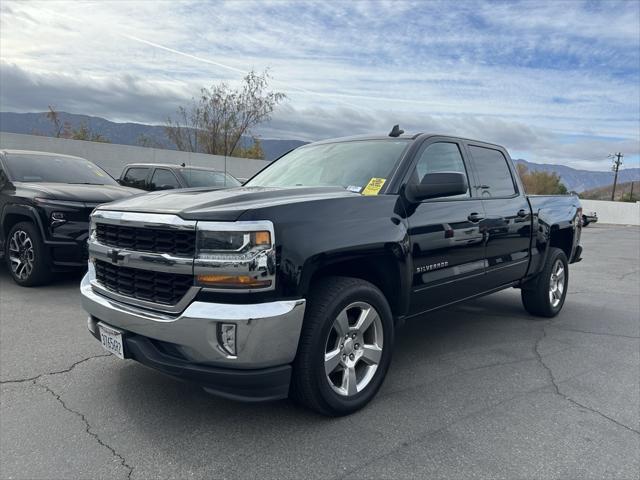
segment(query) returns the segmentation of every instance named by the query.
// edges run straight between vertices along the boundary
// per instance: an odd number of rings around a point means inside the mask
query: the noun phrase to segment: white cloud
[[[249,68],[271,68],[274,88],[287,92],[289,100],[260,132],[273,137],[314,139],[335,135],[387,130],[395,122],[414,130],[434,130],[472,136],[502,143],[532,160],[604,168],[609,151],[626,149],[628,159],[638,158],[640,110],[640,4],[633,2],[599,4],[576,2],[497,3],[459,2],[318,2],[300,3],[232,1],[224,2],[4,2],[0,5],[0,38],[1,74],[14,82],[0,86],[0,108],[21,111],[44,110],[49,103],[56,103],[60,109],[115,119],[160,123],[201,87],[222,80],[236,83]]]

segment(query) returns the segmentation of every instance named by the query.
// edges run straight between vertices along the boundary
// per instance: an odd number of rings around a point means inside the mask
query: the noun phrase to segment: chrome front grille
[[[112,299],[140,307],[174,314],[182,311],[198,292],[200,287],[194,286],[193,265],[196,247],[196,222],[185,220],[175,215],[132,212],[122,212],[98,209],[91,215],[91,233],[88,244],[90,260],[95,268],[89,268],[96,276],[90,281],[95,291]]]

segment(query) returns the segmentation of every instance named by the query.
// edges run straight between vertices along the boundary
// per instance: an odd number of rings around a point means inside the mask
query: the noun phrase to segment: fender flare
[[[47,239],[42,221],[35,208],[31,206],[15,204],[8,204],[3,209],[0,219],[0,224],[2,227],[0,230],[0,234],[4,239],[5,235],[4,229],[5,221],[7,215],[14,214],[29,218],[37,227],[41,236],[43,241],[47,244]]]

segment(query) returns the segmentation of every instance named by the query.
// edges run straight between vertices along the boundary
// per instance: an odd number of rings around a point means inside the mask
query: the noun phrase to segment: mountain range
[[[112,143],[139,146],[149,146],[175,150],[175,146],[170,142],[165,133],[165,127],[161,125],[150,125],[130,122],[122,123],[113,122],[99,117],[62,112],[58,112],[61,122],[68,123],[71,128],[76,129],[82,124],[86,125],[92,132],[100,134]],[[46,116],[46,112],[27,113],[0,112],[0,131],[15,133],[54,136],[55,130],[51,122]],[[272,160],[292,149],[306,143],[298,140],[288,140],[266,139],[260,138],[261,144],[267,160]],[[252,145],[252,139],[247,136],[243,141],[244,146]]]
[[[152,146],[157,148],[176,149],[166,136],[164,126],[135,123],[119,123],[110,121],[100,117],[59,112],[61,122],[66,122],[73,128],[77,128],[84,123],[92,132],[97,133],[117,144]],[[575,169],[564,165],[531,163],[521,158],[515,161],[525,164],[530,171],[556,172],[569,191],[581,192],[586,190],[607,186],[613,183],[613,171],[592,171]],[[54,129],[45,112],[33,113],[0,112],[0,131],[12,133],[31,134],[54,136]],[[272,160],[292,149],[307,143],[299,140],[273,139],[260,139],[266,160]],[[620,183],[640,180],[640,168],[629,168],[620,170],[618,179]],[[249,137],[242,140],[245,145],[250,145],[252,141]]]

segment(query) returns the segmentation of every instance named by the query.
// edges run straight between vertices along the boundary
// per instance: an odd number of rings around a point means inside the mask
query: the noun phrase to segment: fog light
[[[218,323],[218,330],[217,335],[219,344],[223,350],[227,353],[232,356],[236,356],[236,324],[222,323]]]

